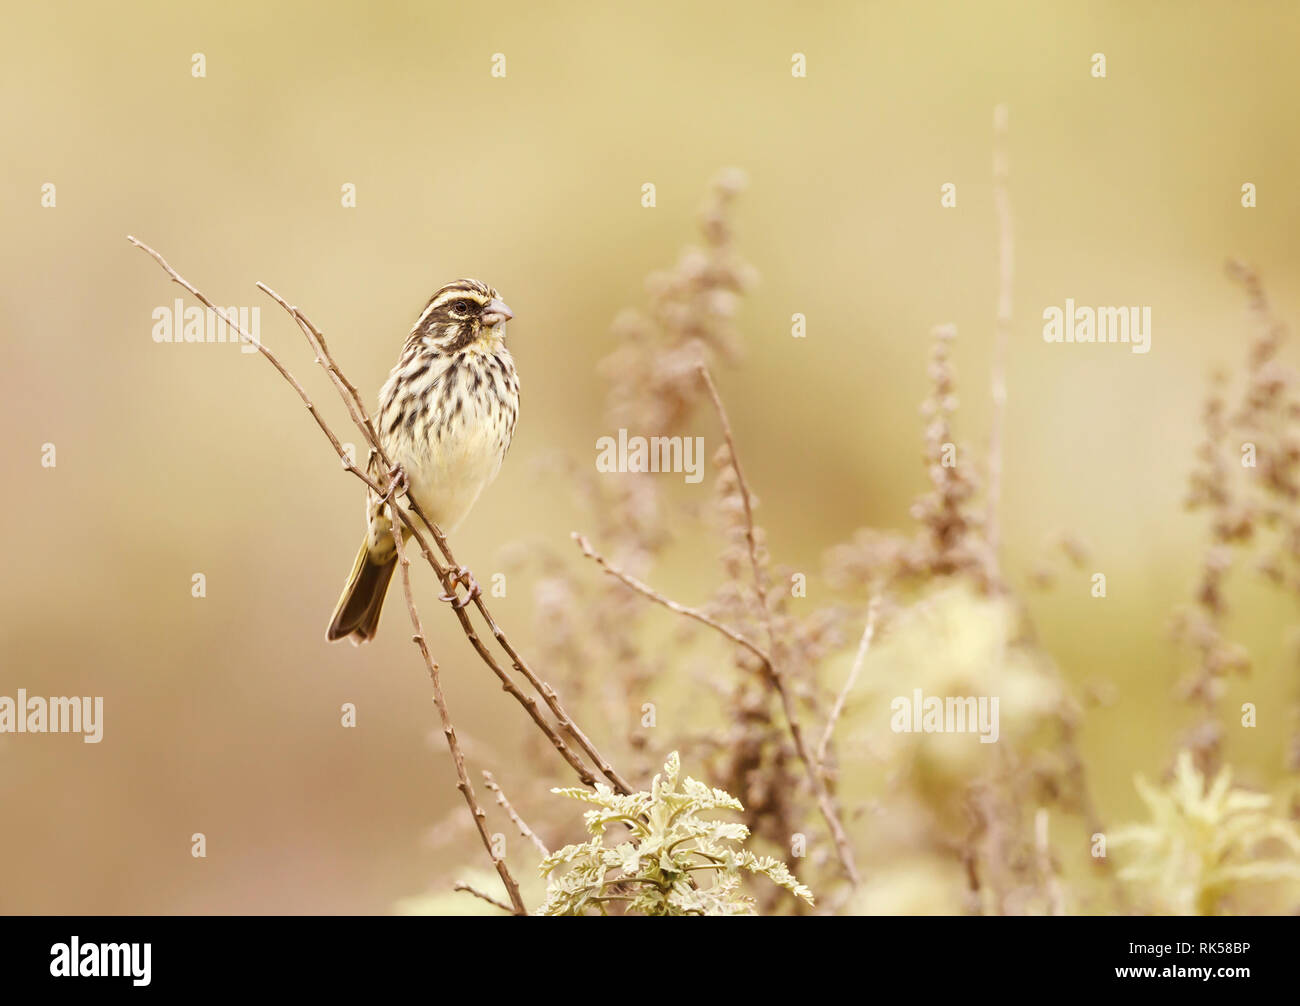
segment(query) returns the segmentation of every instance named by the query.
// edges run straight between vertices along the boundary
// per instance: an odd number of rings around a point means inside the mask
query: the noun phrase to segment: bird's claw
[[[481,588],[468,568],[462,566],[450,572],[449,578],[451,593],[440,595],[440,600],[450,602],[455,610],[461,610],[481,595]],[[468,593],[462,598],[458,597],[455,592],[455,587],[459,585],[465,587]]]
[[[390,481],[387,489],[381,501],[386,504],[407,491],[409,487],[409,481],[404,468],[400,465],[394,465],[388,474]]]

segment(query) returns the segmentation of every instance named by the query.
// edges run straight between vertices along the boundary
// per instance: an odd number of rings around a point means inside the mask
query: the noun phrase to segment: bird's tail
[[[388,586],[397,564],[397,556],[395,550],[386,560],[373,558],[368,548],[368,541],[363,541],[352,570],[331,619],[327,632],[327,640],[334,641],[348,637],[356,646],[374,637]]]

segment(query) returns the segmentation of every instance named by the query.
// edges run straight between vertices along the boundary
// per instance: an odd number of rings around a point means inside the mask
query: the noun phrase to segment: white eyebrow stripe
[[[412,332],[418,330],[426,321],[433,311],[455,300],[462,299],[472,300],[480,307],[486,306],[498,294],[477,280],[463,279],[447,285],[438,292],[422,312],[412,327]]]
[[[464,288],[450,288],[438,293],[430,306],[438,307],[459,299],[467,299],[473,301],[481,306],[486,303],[489,299],[482,291]]]

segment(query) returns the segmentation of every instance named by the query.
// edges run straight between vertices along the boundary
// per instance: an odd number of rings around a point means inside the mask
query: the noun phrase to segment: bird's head
[[[513,318],[513,312],[500,298],[496,290],[477,280],[463,279],[446,285],[433,295],[415,325],[411,335],[431,339],[444,351],[459,349],[485,337],[503,337],[505,322]]]

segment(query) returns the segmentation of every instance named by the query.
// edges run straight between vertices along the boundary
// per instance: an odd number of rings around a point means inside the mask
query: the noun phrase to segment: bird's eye
[[[458,300],[453,303],[452,308],[454,313],[463,315],[468,314],[470,310],[468,302],[464,300]]]

